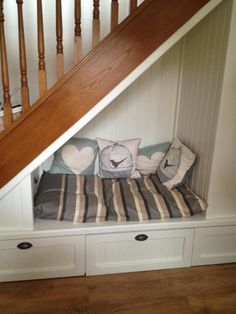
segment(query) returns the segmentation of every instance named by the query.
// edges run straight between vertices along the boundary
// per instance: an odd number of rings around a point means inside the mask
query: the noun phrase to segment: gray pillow
[[[171,189],[182,184],[186,183],[195,160],[195,154],[188,148],[177,138],[175,138],[165,157],[161,162],[158,168],[157,172],[161,181],[167,188]]]
[[[52,166],[50,170],[51,173],[64,174],[78,174],[87,176],[94,174],[95,161],[98,150],[98,146],[94,140],[83,138],[71,138],[68,142],[63,145],[54,155],[54,160]]]
[[[144,175],[155,174],[157,170],[157,168],[164,157],[169,148],[171,143],[169,142],[165,142],[163,143],[146,146],[138,150],[138,154],[137,159],[136,168],[140,173]]]
[[[103,178],[136,178],[141,177],[139,173],[136,169],[136,163],[138,147],[141,139],[135,139],[120,141],[115,142],[103,139],[97,138],[96,140],[99,147],[99,175]]]

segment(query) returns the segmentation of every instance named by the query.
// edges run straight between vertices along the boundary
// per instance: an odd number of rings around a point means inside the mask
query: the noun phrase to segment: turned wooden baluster
[[[130,0],[130,13],[135,9],[137,8],[137,0]]]
[[[82,49],[81,30],[81,1],[79,0],[75,0],[74,7],[75,28],[74,30],[75,36],[75,63],[78,63],[82,58]]]
[[[93,0],[93,7],[94,5],[93,14],[93,31],[92,42],[92,46],[93,48],[99,43],[100,39],[100,22],[99,15],[100,17],[99,6],[99,0]]]
[[[37,0],[37,23],[38,43],[38,65],[39,73],[38,71],[39,87],[39,94],[41,98],[45,93],[47,89],[46,67],[45,64],[45,56],[44,37],[43,17],[42,4],[42,0]]]
[[[3,97],[3,102],[4,122],[4,128],[6,129],[11,125],[12,121],[12,115],[10,98],[9,89],[9,84],[8,65],[7,61],[6,44],[5,40],[4,23],[3,2],[3,0],[0,0],[0,43],[1,63],[2,77]]]
[[[119,4],[118,0],[112,0],[111,5],[111,32],[118,24],[118,16],[119,8]]]
[[[18,23],[19,43],[19,51],[20,63],[21,83],[21,98],[22,112],[25,112],[30,106],[29,91],[27,75],[27,62],[26,55],[25,42],[24,33],[23,12],[23,0],[16,0],[18,12]]]
[[[60,79],[64,74],[64,64],[63,45],[63,32],[62,19],[62,15],[61,0],[56,0],[56,38],[57,42],[56,51],[57,49],[56,63],[57,75],[57,79]]]

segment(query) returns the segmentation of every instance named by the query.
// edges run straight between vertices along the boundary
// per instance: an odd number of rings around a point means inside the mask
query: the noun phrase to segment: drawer
[[[195,234],[194,245],[192,265],[203,265],[212,264],[227,263],[236,262],[236,226],[226,226],[222,227],[214,227],[200,228],[196,228]]]
[[[59,277],[80,275],[84,275],[85,271],[85,256],[84,252],[85,248],[85,237],[81,236],[75,236],[71,237],[66,237],[44,238],[32,239],[14,240],[0,241],[0,281],[9,281],[35,279]]]
[[[86,274],[91,275],[113,273],[137,271],[160,269],[179,267],[190,266],[191,262],[192,247],[193,241],[193,229],[187,229],[181,230],[150,231],[143,233],[137,233],[133,232],[127,233],[122,233],[95,235],[90,235],[86,237]]]

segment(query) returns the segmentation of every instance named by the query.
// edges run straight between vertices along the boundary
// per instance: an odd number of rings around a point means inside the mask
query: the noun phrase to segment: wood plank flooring
[[[175,313],[187,314],[191,313],[198,314],[205,313],[203,314],[218,313],[227,314],[236,313],[236,264],[229,264],[225,265],[216,265],[200,267],[184,268],[144,272],[86,277],[77,277],[5,283],[0,283],[0,314],[7,314],[32,313],[49,314],[101,313],[154,314],[170,314]]]

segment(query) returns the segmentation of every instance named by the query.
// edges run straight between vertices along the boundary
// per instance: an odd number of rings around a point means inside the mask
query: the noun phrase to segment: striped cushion
[[[35,209],[36,217],[46,219],[52,219],[73,221],[74,223],[91,222],[102,222],[110,220],[117,221],[143,221],[151,219],[157,219],[175,217],[187,217],[201,213],[206,210],[206,203],[184,186],[169,190],[161,183],[157,175],[144,176],[137,179],[103,179],[97,176],[64,175],[44,173],[41,179],[37,195],[35,201]]]

